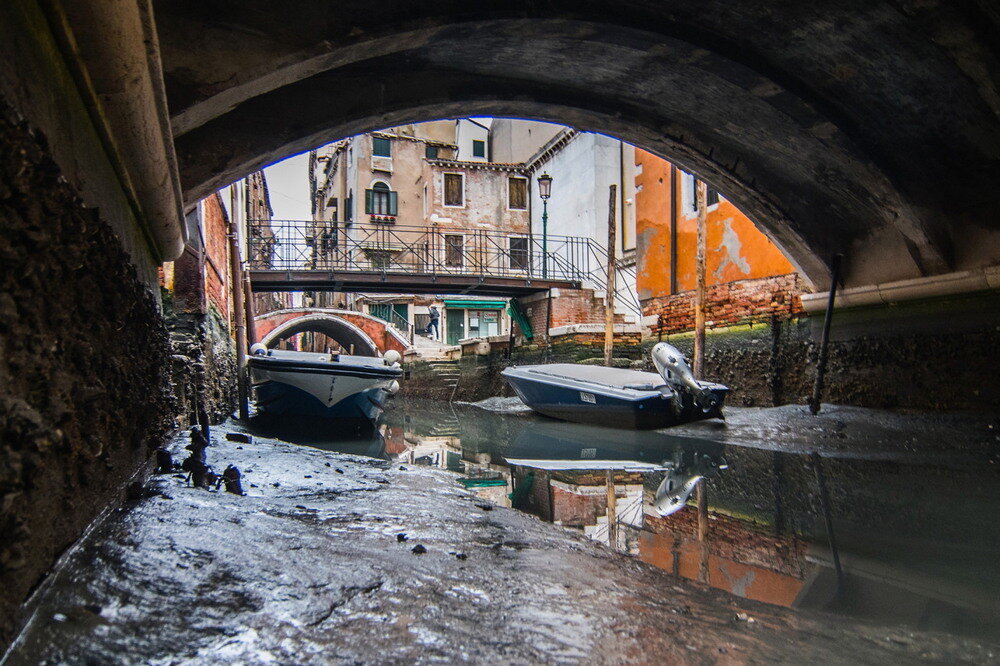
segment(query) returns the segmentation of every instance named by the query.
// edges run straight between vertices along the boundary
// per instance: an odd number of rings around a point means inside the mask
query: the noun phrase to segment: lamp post
[[[542,217],[543,233],[543,241],[542,274],[543,279],[547,279],[547,201],[551,195],[551,185],[553,178],[544,172],[537,180],[539,188],[539,195],[543,202],[543,213]]]

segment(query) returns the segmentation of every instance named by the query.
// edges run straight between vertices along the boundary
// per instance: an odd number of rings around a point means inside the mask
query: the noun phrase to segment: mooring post
[[[831,263],[831,283],[817,363],[816,376],[813,392],[810,402],[810,410],[813,415],[820,413],[823,387],[828,355],[829,337],[835,300],[836,291],[840,278],[841,263],[843,255],[838,253],[833,256]]]
[[[704,377],[705,317],[706,277],[705,273],[706,251],[707,205],[707,184],[699,178],[696,182],[697,231],[696,272],[695,315],[695,327],[693,369],[696,378]]]
[[[616,239],[616,184],[611,184],[610,189],[608,224],[607,275],[605,313],[605,327],[604,358],[605,366],[610,367],[612,363],[614,334],[614,312],[616,269],[616,253],[615,249]]]
[[[249,418],[249,411],[246,375],[246,356],[247,352],[246,333],[246,315],[244,307],[245,286],[243,277],[238,236],[237,210],[238,196],[236,187],[234,184],[231,188],[231,201],[228,232],[230,249],[230,289],[233,299],[233,319],[236,336],[237,378],[238,407],[240,420],[244,421]]]

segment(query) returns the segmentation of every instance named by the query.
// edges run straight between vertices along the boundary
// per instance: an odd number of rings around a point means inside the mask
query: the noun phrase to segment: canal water
[[[742,597],[786,607],[820,610],[887,624],[996,640],[1000,635],[1000,489],[995,434],[983,432],[983,440],[951,452],[931,440],[933,433],[913,432],[902,448],[815,445],[798,432],[793,452],[784,451],[779,438],[727,444],[726,427],[717,424],[677,431],[629,431],[566,423],[535,415],[512,399],[494,399],[479,406],[420,401],[397,402],[377,427],[343,426],[337,434],[305,422],[257,424],[272,436],[319,448],[438,468],[454,475],[454,481],[491,503],[528,512],[675,574]],[[877,430],[884,416],[855,409],[851,417]]]

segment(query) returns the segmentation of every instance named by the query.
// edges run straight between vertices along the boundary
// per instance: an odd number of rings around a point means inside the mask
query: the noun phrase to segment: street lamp
[[[547,201],[551,195],[551,185],[553,178],[544,172],[537,180],[539,189],[539,195],[543,202],[543,213],[542,217],[543,233],[543,258],[542,273],[543,279],[547,279]]]

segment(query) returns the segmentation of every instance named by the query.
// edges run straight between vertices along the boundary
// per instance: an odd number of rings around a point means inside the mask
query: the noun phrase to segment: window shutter
[[[365,189],[365,210],[366,214],[373,214],[374,209],[373,204],[374,195],[373,190],[369,189]]]
[[[398,193],[395,191],[390,191],[389,194],[388,210],[388,214],[392,216],[396,216],[398,208]]]

